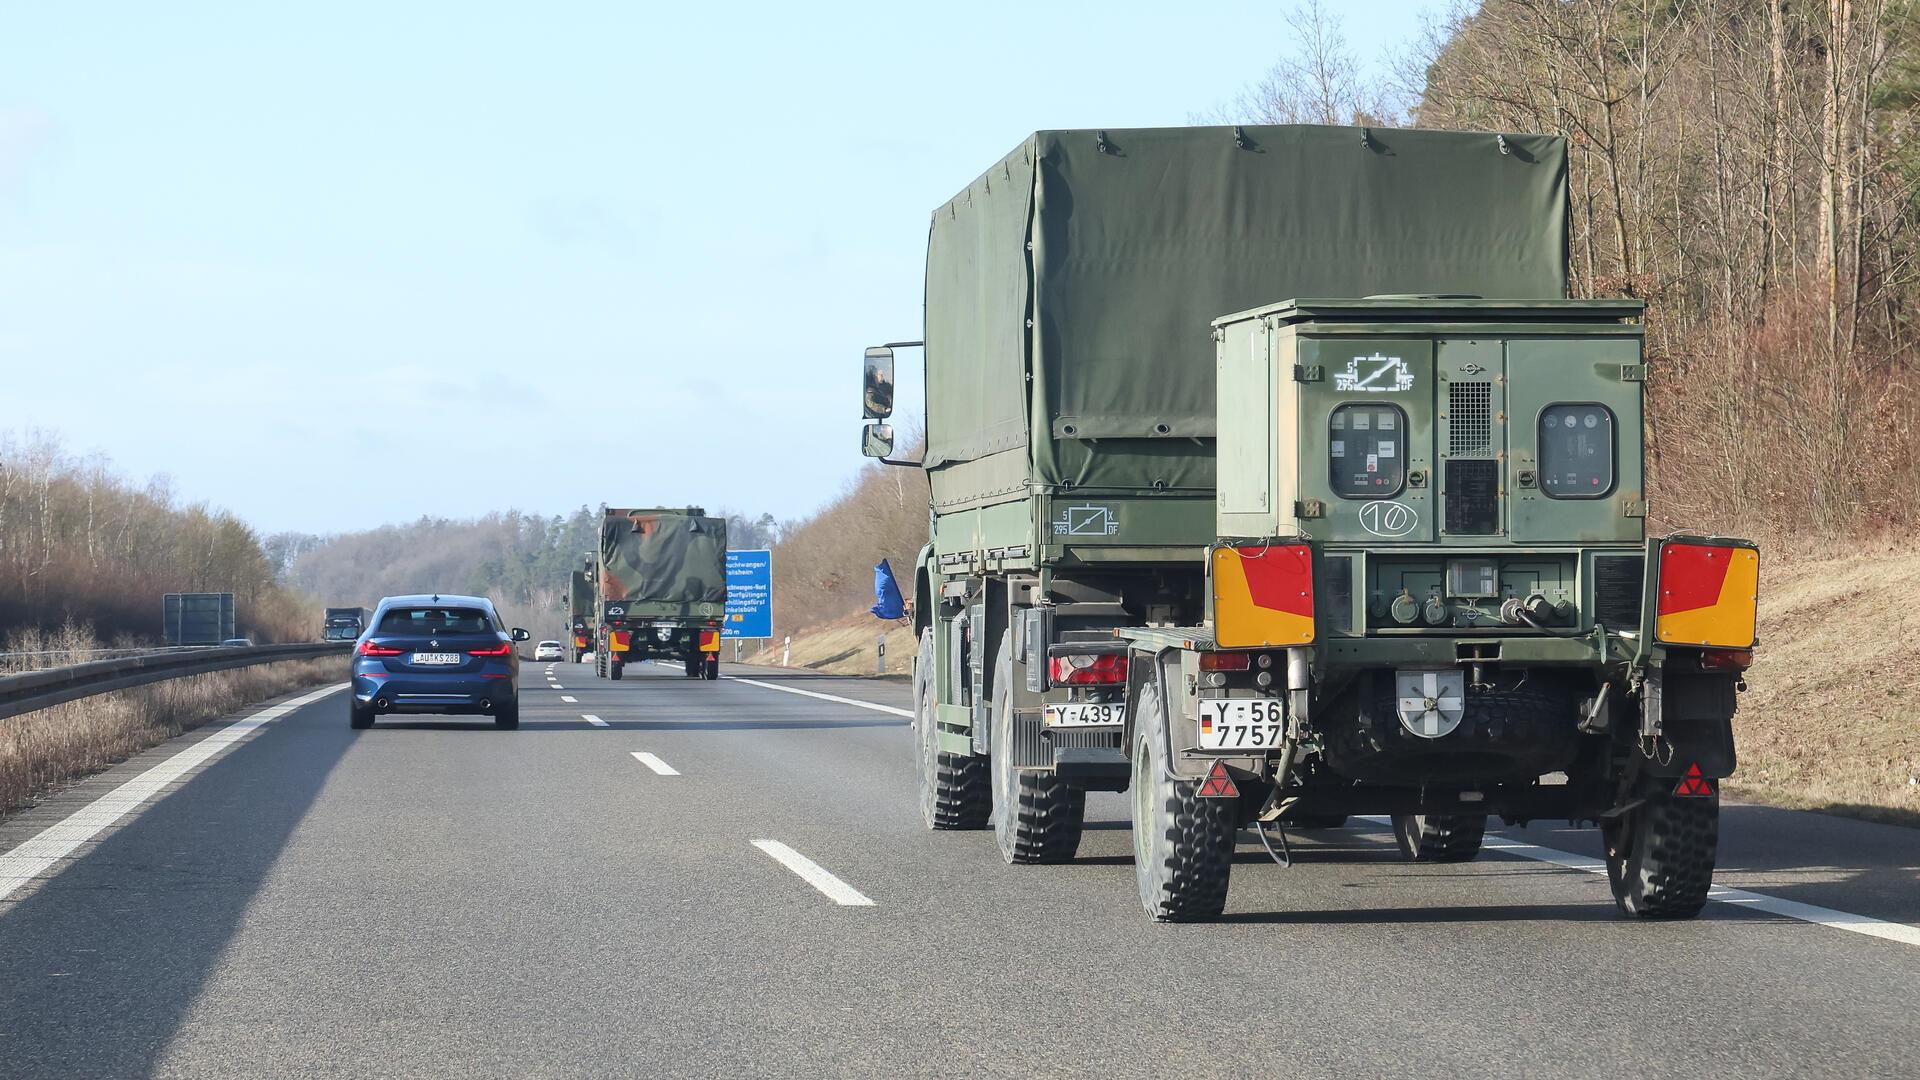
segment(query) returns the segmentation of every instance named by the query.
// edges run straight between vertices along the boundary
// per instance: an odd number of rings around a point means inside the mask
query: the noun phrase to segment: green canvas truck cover
[[[570,618],[581,619],[588,619],[592,618],[593,592],[593,581],[584,570],[575,570],[570,572],[568,604],[567,609]]]
[[[1293,297],[1439,293],[1522,299],[1566,296],[1567,168],[1565,142],[1558,137],[1309,126],[1246,126],[1037,132],[932,215],[926,275],[927,458],[937,507],[1020,498],[1032,482],[1055,487],[1206,491],[1213,487],[1214,356],[1210,321],[1222,315]]]
[[[727,544],[725,519],[670,509],[608,509],[603,517],[599,566],[599,593],[601,601],[674,604],[697,603],[723,603],[726,595],[725,558]]]

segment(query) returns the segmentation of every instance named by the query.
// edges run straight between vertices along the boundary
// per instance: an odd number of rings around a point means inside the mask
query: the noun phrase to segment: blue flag
[[[903,598],[887,560],[883,559],[875,568],[875,587],[876,603],[869,611],[878,618],[891,620],[903,618],[905,614]]]

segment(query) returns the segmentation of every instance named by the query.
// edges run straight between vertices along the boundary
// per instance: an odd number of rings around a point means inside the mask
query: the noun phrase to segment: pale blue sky
[[[703,503],[796,517],[829,498],[856,469],[859,353],[868,342],[918,336],[927,214],[1036,128],[1174,125],[1225,102],[1269,70],[1284,42],[1283,4],[1248,2],[749,5],[341,3],[0,4],[0,429],[53,429],[77,452],[101,451],[134,477],[167,472],[180,496],[231,508],[262,529],[344,530],[431,514],[465,516],[510,506],[551,513],[586,503]],[[1341,4],[1356,52],[1374,55],[1411,36],[1422,0]],[[441,433],[430,445],[408,430],[420,416]]]

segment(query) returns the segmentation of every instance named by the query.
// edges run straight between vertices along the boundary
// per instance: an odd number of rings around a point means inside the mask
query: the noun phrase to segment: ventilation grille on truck
[[[1636,630],[1640,624],[1644,563],[1642,555],[1601,555],[1594,558],[1595,594],[1594,620],[1610,630]]]
[[[1492,383],[1483,381],[1467,382],[1456,381],[1449,384],[1449,457],[1492,455],[1494,449],[1492,439]]]
[[[1500,532],[1499,463],[1491,459],[1457,459],[1445,461],[1443,498],[1445,503],[1445,532],[1455,535],[1492,535]]]

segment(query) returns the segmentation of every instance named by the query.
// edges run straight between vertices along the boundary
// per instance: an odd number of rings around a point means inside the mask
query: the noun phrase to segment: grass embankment
[[[1898,549],[1828,558],[1762,552],[1760,644],[1736,722],[1740,769],[1725,785],[1729,797],[1920,825],[1920,689],[1913,677],[1920,663],[1920,551]],[[802,630],[793,637],[792,666],[866,677],[875,674],[874,640],[887,628],[887,672],[909,674],[915,645],[910,630],[860,614]],[[781,657],[777,640],[771,648],[743,659],[753,663],[779,665]]]
[[[341,678],[343,665],[338,657],[282,662],[182,678],[86,698],[55,707],[0,720],[0,817],[65,783],[105,769],[180,733],[260,701]],[[57,638],[17,638],[8,645],[16,652],[52,650],[47,655],[30,658],[34,668],[60,666],[96,658],[90,637],[69,632]],[[26,670],[24,663],[11,670]]]
[[[1762,549],[1760,644],[1735,724],[1740,768],[1724,787],[1729,796],[1800,808],[1818,809],[1920,825],[1920,690],[1913,681],[1920,653],[1920,551],[1898,549],[1830,558],[1771,556]]]

